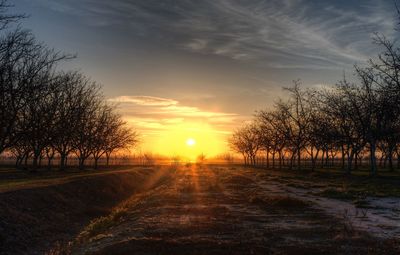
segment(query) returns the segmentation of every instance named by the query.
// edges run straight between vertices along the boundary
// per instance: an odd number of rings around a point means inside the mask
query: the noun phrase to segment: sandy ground
[[[154,182],[161,178],[166,180],[156,188],[136,194],[115,209],[118,213],[108,219],[103,218],[85,228],[70,249],[75,254],[400,254],[399,198],[378,199],[367,198],[377,205],[375,210],[360,211],[349,202],[326,198],[315,195],[319,188],[296,188],[266,172],[240,168],[197,166],[192,165],[162,172],[150,178]]]

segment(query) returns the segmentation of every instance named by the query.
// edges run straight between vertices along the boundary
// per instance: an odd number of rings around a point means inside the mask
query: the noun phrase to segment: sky
[[[371,41],[374,32],[379,32],[390,38],[397,38],[397,21],[393,0],[364,0],[360,1],[342,0],[204,0],[200,1],[172,0],[14,0],[12,11],[30,15],[22,23],[23,27],[31,29],[39,40],[58,50],[77,54],[78,58],[65,64],[65,68],[82,71],[102,85],[105,97],[111,102],[118,104],[118,109],[127,121],[141,133],[142,139],[141,151],[149,151],[170,156],[180,154],[190,157],[202,153],[213,155],[227,151],[226,139],[233,130],[250,119],[256,110],[271,107],[278,98],[286,96],[283,87],[291,86],[292,80],[300,79],[306,88],[336,83],[345,73],[351,76],[354,64],[361,64],[381,51]],[[185,141],[190,138],[196,139],[196,146],[187,146]]]

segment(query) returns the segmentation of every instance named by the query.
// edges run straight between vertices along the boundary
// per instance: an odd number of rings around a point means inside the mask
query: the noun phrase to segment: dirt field
[[[12,176],[17,179],[14,185],[1,185],[0,192],[0,254],[43,254],[58,243],[62,244],[69,241],[80,232],[82,228],[94,218],[109,214],[112,208],[122,201],[128,198],[133,194],[150,188],[159,183],[147,182],[159,169],[139,168],[134,168],[129,170],[93,173],[89,171],[85,173],[71,173],[50,178],[46,175],[44,179],[39,175],[33,180],[24,177],[23,179]]]
[[[117,207],[107,216],[94,220],[82,230],[69,247],[55,248],[52,253],[69,252],[76,254],[307,254],[400,254],[400,218],[399,197],[379,198],[363,194],[362,201],[352,193],[340,186],[342,182],[311,177],[300,178],[259,169],[243,169],[239,167],[196,166],[191,165],[164,171],[156,171],[147,181],[161,183],[156,188],[135,194]],[[332,197],[332,188],[343,189],[344,193],[353,194],[354,197]],[[158,182],[159,178],[165,181]]]
[[[344,177],[340,174],[322,172],[314,173],[243,168],[239,166],[188,166],[138,167],[108,171],[94,171],[63,173],[42,173],[32,178],[23,172],[19,178],[11,171],[7,180],[3,178],[0,190],[0,254],[200,254],[400,254],[400,180],[396,176],[373,178],[356,176]]]

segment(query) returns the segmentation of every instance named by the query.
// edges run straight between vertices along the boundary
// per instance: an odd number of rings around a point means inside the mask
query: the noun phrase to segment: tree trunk
[[[283,169],[282,168],[282,156],[283,158],[281,150],[278,154],[279,158],[279,170]]]
[[[35,172],[36,171],[38,167],[38,163],[39,155],[38,155],[35,153],[34,152],[32,164],[32,168]]]
[[[320,161],[321,165],[321,168],[324,168],[324,159],[325,151],[323,148],[321,158],[321,163]]]
[[[25,154],[24,163],[24,169],[27,169],[28,165],[29,153],[27,153]]]
[[[21,168],[25,170],[27,170],[27,166],[28,162],[27,163],[28,159],[28,156],[24,156],[23,161],[23,167],[21,163]]]
[[[81,156],[80,158],[79,156],[79,170],[84,170],[86,157]]]
[[[396,152],[397,156],[396,160],[397,158],[397,169],[400,169],[400,153],[398,152]]]
[[[292,170],[294,163],[294,159],[295,155],[294,151],[291,156],[290,161],[289,169]]]
[[[328,167],[329,157],[329,151],[327,148],[325,155],[325,166]]]
[[[21,167],[24,156],[22,155],[20,155],[16,157],[16,161],[15,166],[16,168],[20,168]]]
[[[317,149],[315,157],[313,156],[313,152],[311,153],[312,165],[312,171],[314,171],[316,167],[316,162],[318,158],[319,152],[321,150]]]
[[[336,154],[333,153],[333,149],[331,152],[332,157],[331,158],[331,166],[334,167],[335,165],[335,160]]]
[[[79,159],[79,169],[82,170],[84,169],[84,161],[86,160],[82,159]]]
[[[358,170],[358,153],[355,153],[354,160],[354,170]]]
[[[109,164],[110,154],[108,153],[106,153],[106,165],[108,168]]]
[[[297,151],[297,158],[298,156],[297,161],[297,170],[300,170],[301,168],[301,151],[299,148]]]
[[[375,142],[371,142],[370,145],[370,161],[371,167],[370,165],[371,174],[372,176],[376,176],[377,174],[376,156],[375,153],[376,149],[376,145]]]
[[[383,165],[383,161],[384,155],[383,153],[379,159],[379,167],[382,167]]]
[[[61,171],[65,170],[66,162],[66,153],[60,153],[60,169]]]
[[[275,156],[276,152],[273,152],[272,155],[272,169],[275,169]]]
[[[19,164],[19,157],[16,157],[15,166],[15,168],[18,168]]]
[[[52,163],[51,165],[53,157],[48,157],[48,162],[47,166],[48,170],[50,170],[52,166]]]
[[[393,152],[391,151],[388,156],[389,168],[390,172],[393,172],[394,171],[393,162]]]
[[[352,170],[352,162],[354,157],[354,153],[353,150],[350,154],[350,156],[348,152],[347,165],[347,169],[346,173],[350,175]]]
[[[341,149],[341,154],[342,168],[343,170],[345,167],[345,154],[344,147],[342,144]]]
[[[94,169],[96,169],[97,171],[98,167],[98,163],[99,157],[95,157],[94,160]]]

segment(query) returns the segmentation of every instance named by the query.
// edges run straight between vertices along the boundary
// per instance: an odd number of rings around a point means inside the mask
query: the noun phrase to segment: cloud
[[[206,111],[202,110],[197,107],[188,106],[180,105],[178,101],[173,99],[165,98],[150,96],[118,96],[120,97],[111,98],[107,101],[128,104],[128,105],[123,106],[129,113],[129,108],[137,109],[138,105],[142,111],[143,110],[141,114],[152,115],[170,115],[175,116],[179,119],[178,117],[191,117],[189,118],[198,117],[222,117],[235,116],[238,114],[230,113],[216,112],[210,111]],[[130,108],[129,104],[133,104],[135,106]]]
[[[169,105],[171,106],[162,107],[158,113],[166,114],[170,114],[178,116],[195,117],[205,117],[209,118],[213,117],[230,116],[234,116],[237,114],[230,113],[216,112],[200,110],[199,108],[195,107],[186,106],[174,105]]]
[[[171,99],[157,97],[149,96],[120,96],[118,97],[109,99],[109,101],[113,102],[124,103],[133,103],[138,105],[149,106],[169,106],[178,104],[178,101]]]
[[[121,111],[124,115],[127,121],[140,130],[145,131],[145,133],[152,132],[161,132],[179,126],[185,127],[190,126],[196,126],[195,123],[207,123],[213,127],[214,132],[222,134],[229,134],[233,128],[232,127],[237,124],[238,119],[242,117],[235,113],[230,113],[215,111],[210,111],[204,110],[198,107],[183,105],[177,100],[168,98],[163,98],[151,96],[133,96],[121,96],[109,99],[109,101],[121,103],[119,107]]]
[[[376,49],[370,39],[372,33],[378,31],[394,37],[396,22],[392,1],[340,1],[272,0],[268,1],[262,0],[242,1],[238,0],[170,1],[148,0],[150,1],[128,0],[102,1],[88,0],[40,0],[43,4],[56,11],[78,16],[90,25],[99,26],[112,26],[116,24],[125,31],[127,37],[144,36],[148,40],[161,43],[183,50],[203,54],[226,57],[239,61],[249,61],[272,68],[296,68],[315,69],[344,68],[364,60]]]
[[[189,49],[196,51],[205,49],[207,46],[207,40],[201,39],[193,39],[193,40],[185,45],[183,46],[186,47]]]
[[[220,1],[214,7],[220,15],[214,23],[217,28],[215,32],[209,32],[203,31],[203,26],[199,26],[198,15],[185,19],[176,26],[180,29],[192,31],[196,34],[204,34],[203,40],[208,42],[206,46],[198,49],[192,47],[188,48],[201,53],[221,55],[234,59],[245,60],[252,60],[274,68],[309,68],[314,69],[343,67],[365,60],[373,47],[369,38],[372,32],[377,31],[389,32],[394,27],[394,20],[388,19],[387,9],[381,8],[376,4],[362,8],[353,4],[345,5],[346,9],[328,3],[312,5],[305,1],[286,1],[286,5],[278,1],[252,1],[248,4],[236,1]],[[358,12],[351,7],[359,8]]]

